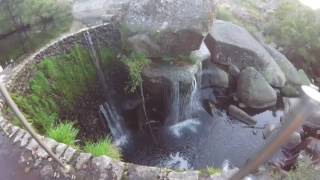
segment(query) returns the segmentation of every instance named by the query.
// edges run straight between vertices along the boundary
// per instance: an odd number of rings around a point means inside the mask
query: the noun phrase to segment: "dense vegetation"
[[[260,32],[265,36],[267,43],[275,43],[280,50],[299,68],[303,69],[311,76],[317,80],[320,76],[320,38],[319,40],[320,32],[320,11],[315,11],[303,5],[297,0],[291,1],[283,0],[279,3],[280,5],[273,11],[264,10],[258,7],[258,2],[250,0],[239,1],[235,0],[233,1],[239,3],[233,7],[222,5],[218,8],[216,14],[218,19],[226,20],[245,27],[253,34]]]
[[[283,4],[270,16],[266,22],[268,22],[265,26],[265,33],[268,38],[270,42],[273,42],[283,49],[283,53],[287,55],[292,61],[295,61],[295,64],[303,68],[314,76],[319,76],[320,74],[314,74],[316,69],[319,69],[320,63],[320,52],[319,54],[320,46],[320,12],[311,9],[307,7],[303,6],[298,2],[288,2]],[[311,68],[314,67],[315,69]]]
[[[30,82],[30,87],[29,92],[22,94],[15,94],[14,99],[18,106],[23,111],[27,118],[36,130],[40,133],[48,136],[59,142],[67,144],[74,147],[78,147],[79,145],[77,141],[79,130],[76,126],[76,119],[61,119],[63,113],[67,111],[73,111],[73,109],[78,102],[80,98],[86,94],[92,86],[90,85],[93,83],[97,83],[97,72],[92,62],[88,51],[78,46],[71,51],[70,53],[59,56],[48,58],[43,61],[34,68],[36,73]],[[84,150],[88,150],[88,152],[94,152],[96,156],[103,155],[109,155],[112,157],[119,159],[120,157],[120,153],[118,149],[113,147],[111,140],[109,138],[97,143],[86,143]],[[114,57],[110,50],[106,49],[100,49],[101,64],[104,68]]]
[[[72,18],[70,1],[54,0],[1,0],[0,3],[0,56],[1,54],[0,61],[1,65],[5,65],[9,60],[18,58],[22,55],[31,52],[42,45],[46,43],[51,39],[56,37],[63,32],[68,30],[71,24]]]

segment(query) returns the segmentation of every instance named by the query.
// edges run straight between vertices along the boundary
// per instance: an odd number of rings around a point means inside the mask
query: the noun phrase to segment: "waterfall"
[[[180,84],[179,81],[174,81],[171,88],[169,98],[169,102],[168,107],[170,108],[169,110],[169,114],[167,118],[166,123],[168,125],[173,125],[182,121],[185,119],[189,119],[194,112],[200,108],[201,108],[199,100],[199,95],[198,90],[200,85],[199,81],[201,81],[201,75],[196,74],[192,76],[192,80],[191,84],[187,85]]]
[[[100,65],[101,64],[99,59],[95,48],[89,31],[88,30],[85,34],[84,32],[84,37],[90,50],[90,55],[92,58],[93,64],[94,64],[97,71],[98,77],[102,86],[103,87],[105,92],[107,92],[108,86],[107,86],[105,77]]]
[[[173,88],[172,86],[171,91],[169,96],[169,100],[170,106],[169,104],[170,109],[169,110],[169,114],[166,121],[167,123],[167,124],[171,125],[176,123],[179,122],[180,118],[180,113],[181,115],[180,108],[180,88],[179,81],[175,81],[173,84]]]
[[[116,146],[122,147],[128,143],[128,133],[126,128],[125,125],[123,117],[119,115],[117,111],[113,105],[107,102],[99,106],[100,111],[102,114],[107,123],[113,138]]]

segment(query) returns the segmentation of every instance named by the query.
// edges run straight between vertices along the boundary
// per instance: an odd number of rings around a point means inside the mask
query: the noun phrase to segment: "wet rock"
[[[210,51],[213,56],[214,54],[213,60],[221,64],[227,65],[234,64],[238,69],[242,70],[247,67],[250,66],[254,68],[263,75],[267,82],[271,85],[275,87],[282,87],[285,85],[286,79],[284,74],[278,65],[274,60],[272,56],[264,49],[265,48],[251,36],[248,31],[241,27],[231,23],[224,21],[219,20],[214,23],[212,32],[206,37],[205,42]]]
[[[244,103],[246,105],[252,108],[257,108],[257,109],[261,108],[265,108],[276,105],[277,99],[277,95],[273,88],[269,85],[262,75],[252,67],[248,67],[241,71],[240,76],[237,83],[237,95],[240,101]]]
[[[282,71],[285,75],[287,80],[287,83],[296,85],[300,85],[301,83],[301,81],[297,70],[294,66],[284,55],[274,48],[270,46],[266,45],[265,46],[266,49],[274,59],[274,61],[278,64]]]
[[[300,133],[296,132],[294,132],[290,137],[287,143],[284,147],[285,148],[290,150],[294,149],[297,145],[301,143],[301,137]]]
[[[304,125],[309,127],[311,128],[320,129],[320,111],[316,111],[309,115],[308,119],[306,119],[306,122],[305,120]]]
[[[177,172],[173,172],[175,171],[168,173],[168,180],[182,180],[180,179],[188,180],[198,180],[199,178],[199,172],[197,171],[193,171]]]
[[[128,45],[134,49],[136,53],[146,54],[150,57],[159,57],[161,56],[160,47],[155,43],[146,35],[142,34],[138,34],[128,38]]]
[[[265,45],[266,50],[267,50],[274,59],[275,61],[279,66],[285,75],[285,76],[287,80],[286,85],[282,88],[281,89],[281,93],[285,96],[291,97],[295,97],[299,96],[299,93],[300,87],[302,84],[299,74],[297,70],[291,62],[282,54],[279,51],[272,47],[267,45]]]
[[[203,41],[202,43],[199,50],[192,51],[190,55],[190,58],[196,61],[197,62],[202,62],[206,60],[209,60],[211,56],[209,49],[207,47]]]
[[[309,156],[314,157],[316,160],[316,158],[320,158],[320,140],[313,137],[310,137],[306,139],[307,143],[307,144],[305,148],[305,149]]]
[[[298,97],[300,94],[300,85],[286,84],[285,86],[280,89],[282,90],[280,90],[282,95],[286,97]]]
[[[202,83],[201,87],[204,88],[215,87],[224,88],[228,88],[229,86],[229,79],[228,75],[225,71],[213,64],[211,64],[206,69],[202,71]]]
[[[143,75],[144,79],[143,88],[145,93],[150,95],[157,102],[162,102],[160,103],[156,103],[160,106],[164,106],[166,114],[162,114],[168,123],[174,123],[180,121],[184,112],[189,112],[185,110],[192,99],[191,96],[197,86],[196,75],[200,69],[200,64],[190,64],[181,66],[164,63],[152,63],[152,65],[144,69]]]
[[[213,2],[209,0],[196,0],[192,1],[186,0],[178,0],[174,1],[168,0],[164,0],[160,1],[156,0],[147,0],[143,1],[137,0],[131,0],[122,13],[120,22],[122,29],[122,36],[130,39],[132,36],[136,36],[135,40],[144,46],[129,46],[134,50],[140,52],[147,52],[147,56],[158,57],[168,56],[175,57],[185,54],[189,54],[191,51],[198,50],[204,37],[210,30],[212,26],[214,16],[213,11]],[[149,40],[145,40],[147,36]],[[128,45],[134,45],[129,43]]]
[[[232,168],[234,169],[230,169],[224,172],[223,173],[221,177],[223,178],[221,179],[230,179],[233,175],[239,171],[239,168]]]
[[[230,64],[228,70],[229,70],[229,74],[234,77],[237,78],[239,76],[240,72],[239,68],[236,66],[232,64]]]
[[[268,123],[270,124],[265,125],[263,131],[262,132],[264,140],[265,139],[266,139],[273,133],[276,128],[276,125],[274,124]]]
[[[154,180],[159,179],[160,175],[160,168],[154,167],[139,166],[131,164],[130,164],[128,168],[128,180]]]
[[[300,69],[299,71],[298,69],[299,76],[301,80],[302,85],[308,85],[312,84],[310,80],[304,70]]]
[[[291,109],[293,109],[296,104],[298,104],[298,103],[300,100],[300,98],[290,98],[284,97],[283,99],[284,109],[284,113],[288,113]]]
[[[229,114],[238,120],[248,125],[256,125],[256,123],[257,123],[255,119],[254,119],[244,111],[241,109],[233,105],[230,105],[228,109]]]

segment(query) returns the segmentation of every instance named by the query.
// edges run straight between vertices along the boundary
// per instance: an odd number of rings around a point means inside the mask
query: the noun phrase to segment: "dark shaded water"
[[[213,166],[220,168],[224,161],[228,160],[232,165],[239,166],[243,165],[265,142],[262,133],[262,127],[269,122],[276,123],[280,123],[280,118],[283,114],[281,110],[273,112],[269,110],[255,115],[254,118],[258,121],[256,129],[246,127],[245,125],[229,117],[226,112],[217,109],[212,117],[203,112],[201,118],[190,119],[177,124],[163,130],[161,128],[157,134],[159,144],[154,143],[148,134],[142,135],[133,140],[134,144],[127,149],[126,160],[134,163],[153,166],[164,166],[179,169],[199,169]]]
[[[18,163],[21,151],[20,149],[13,145],[9,141],[9,140],[0,133],[0,179],[3,180],[36,180],[40,179],[40,175],[39,174],[31,173],[26,173],[23,166],[22,165]]]

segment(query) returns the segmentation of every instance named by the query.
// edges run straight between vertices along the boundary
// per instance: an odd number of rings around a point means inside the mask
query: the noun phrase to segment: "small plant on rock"
[[[123,62],[128,66],[130,78],[131,80],[128,89],[131,91],[129,92],[134,92],[138,89],[137,88],[141,86],[143,81],[142,76],[143,69],[151,63],[152,62],[148,59],[147,59],[145,55],[141,54],[133,54]]]
[[[218,168],[208,167],[207,170],[209,174],[210,175],[214,176],[218,176],[221,175],[222,171],[222,170]]]
[[[85,143],[84,150],[85,152],[90,153],[97,157],[105,155],[113,159],[120,160],[122,159],[122,156],[120,150],[112,144],[112,141],[110,137],[108,137],[95,143],[93,142],[89,142]]]
[[[48,130],[48,136],[54,139],[58,142],[66,144],[75,147],[76,145],[77,140],[76,139],[79,132],[80,131],[76,128],[75,128],[73,123],[67,122],[66,123],[62,123],[55,127]]]

